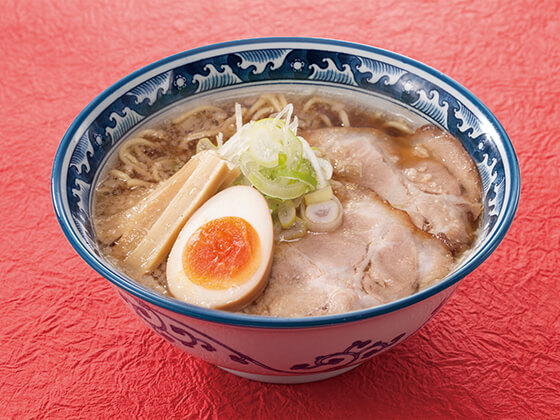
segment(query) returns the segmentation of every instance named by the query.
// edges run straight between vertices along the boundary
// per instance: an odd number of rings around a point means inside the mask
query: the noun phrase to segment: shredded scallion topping
[[[242,173],[251,183],[257,189],[266,196],[285,200],[297,198],[307,193],[326,187],[332,174],[332,166],[328,160],[316,156],[308,142],[302,137],[296,135],[298,121],[295,117],[292,121],[293,106],[289,104],[274,117],[251,122],[241,125],[242,117],[241,107],[236,105],[237,132],[222,146],[218,150],[223,157],[240,166]]]
[[[240,104],[235,104],[236,133],[227,141],[223,142],[221,132],[216,139],[217,147],[207,138],[201,139],[197,147],[197,151],[215,147],[221,156],[240,167],[241,175],[234,183],[252,185],[265,196],[278,231],[277,240],[295,240],[302,237],[308,229],[307,222],[296,215],[305,211],[305,205],[327,202],[334,199],[330,183],[333,172],[332,164],[317,150],[311,147],[303,137],[297,135],[298,129],[298,118],[293,115],[293,107],[290,103],[274,116],[243,124],[243,113]],[[328,230],[330,225],[323,229],[322,224],[312,222],[316,232]]]

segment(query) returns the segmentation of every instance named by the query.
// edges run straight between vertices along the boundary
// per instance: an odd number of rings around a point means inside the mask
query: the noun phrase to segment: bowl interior
[[[473,158],[481,175],[484,209],[481,230],[473,249],[458,268],[439,284],[400,301],[361,311],[355,316],[363,318],[390,311],[419,301],[452,285],[478,266],[496,247],[507,231],[517,207],[519,191],[519,171],[515,154],[504,130],[488,109],[472,94],[452,80],[433,69],[402,56],[375,48],[338,41],[307,39],[264,39],[225,43],[185,52],[154,63],[117,82],[88,105],[69,128],[61,143],[55,159],[52,178],[52,190],[55,209],[64,232],[75,249],[93,268],[118,286],[142,298],[173,310],[227,322],[258,323],[260,318],[201,309],[158,295],[124,276],[105,261],[98,248],[91,221],[93,188],[106,162],[127,134],[160,117],[170,109],[197,101],[211,100],[213,96],[234,96],[257,91],[274,91],[307,90],[351,97],[404,116],[414,125],[430,122],[448,131],[459,139]],[[331,315],[310,321],[317,325],[348,321],[348,316]]]

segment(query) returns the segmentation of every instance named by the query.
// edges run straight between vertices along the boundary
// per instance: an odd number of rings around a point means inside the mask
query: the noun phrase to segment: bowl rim
[[[187,50],[156,61],[133,72],[111,85],[96,97],[81,111],[68,128],[59,145],[54,159],[51,180],[51,195],[56,216],[65,236],[75,250],[89,266],[114,285],[135,296],[161,308],[184,315],[203,320],[222,324],[261,328],[294,328],[327,326],[363,320],[387,314],[418,303],[431,297],[454,285],[485,261],[501,242],[512,224],[518,206],[520,193],[520,175],[519,164],[512,144],[505,130],[491,111],[472,93],[450,77],[431,67],[411,58],[383,49],[359,43],[325,38],[299,37],[270,37],[266,38],[253,38],[217,43]],[[134,79],[154,69],[173,61],[209,51],[247,46],[254,44],[271,44],[273,43],[298,44],[315,44],[319,47],[331,46],[335,51],[337,47],[349,48],[379,55],[389,59],[395,59],[425,72],[450,86],[472,102],[494,127],[502,144],[509,163],[509,177],[511,185],[501,224],[485,241],[478,251],[476,255],[442,281],[413,295],[382,305],[346,313],[304,318],[279,318],[228,312],[194,306],[160,294],[145,287],[123,275],[110,270],[83,245],[71,227],[69,216],[64,210],[60,180],[63,169],[63,158],[77,130],[91,112],[110,95]]]

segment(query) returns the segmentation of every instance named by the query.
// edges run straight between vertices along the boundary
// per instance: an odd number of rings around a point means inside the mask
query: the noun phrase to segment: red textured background
[[[357,1],[329,0],[322,3],[305,0],[251,1],[248,7],[240,1],[2,1],[0,9],[0,313],[0,418],[429,418],[452,417],[481,418],[560,418],[560,277],[557,272],[560,253],[560,204],[558,182],[560,171],[560,1],[536,1]],[[293,386],[267,385],[238,378],[184,354],[149,331],[121,302],[106,280],[94,273],[71,249],[54,218],[49,191],[50,170],[58,142],[73,119],[98,93],[130,72],[153,61],[193,47],[240,38],[290,35],[327,37],[360,42],[402,53],[441,70],[471,90],[496,114],[510,136],[521,162],[522,192],[518,214],[507,237],[495,253],[463,283],[442,311],[416,337],[343,376],[318,383]]]

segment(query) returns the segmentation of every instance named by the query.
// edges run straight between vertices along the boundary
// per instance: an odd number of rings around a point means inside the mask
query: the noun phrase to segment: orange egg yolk
[[[208,289],[223,290],[243,284],[255,273],[261,260],[261,247],[260,240],[254,228],[244,219],[232,216],[215,219],[199,227],[188,240],[184,249],[182,258],[183,270],[192,283]]]

